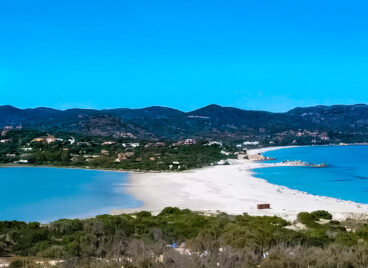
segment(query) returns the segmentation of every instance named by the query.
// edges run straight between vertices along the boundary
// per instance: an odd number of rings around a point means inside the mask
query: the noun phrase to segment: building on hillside
[[[129,158],[130,157],[134,156],[136,154],[133,152],[125,152],[125,154],[124,152],[125,156]]]
[[[122,143],[122,146],[125,148],[135,148],[140,146],[140,143]]]
[[[115,158],[115,162],[119,162],[123,161],[127,159],[126,155],[122,153],[119,153],[116,159]]]
[[[53,143],[57,140],[56,139],[53,135],[48,135],[45,139],[45,140],[48,144]]]
[[[75,142],[75,138],[74,137],[70,137],[72,138],[68,139],[68,142],[71,144],[69,145],[73,145]]]
[[[148,143],[143,147],[148,148],[155,146],[154,145],[154,143]]]
[[[135,153],[133,152],[125,152],[123,153],[119,153],[116,159],[115,158],[115,162],[120,162],[125,160],[133,156],[134,156]]]
[[[196,141],[193,139],[187,139],[184,141],[184,145],[192,145],[196,144]]]
[[[177,142],[172,144],[173,147],[177,147],[181,145],[183,145],[183,141],[177,141]]]
[[[217,145],[222,146],[222,142],[218,141],[212,141],[207,144],[207,145],[211,146],[212,145]]]
[[[158,142],[154,143],[148,143],[144,146],[145,148],[158,147],[164,147],[166,144],[163,142]]]
[[[53,135],[49,135],[45,137],[37,137],[31,140],[31,142],[45,142],[49,144],[55,142],[57,140]]]
[[[260,144],[260,142],[258,141],[246,141],[242,143],[245,145],[251,145],[255,146]]]
[[[101,144],[102,145],[112,145],[116,143],[112,141],[111,141],[106,141]]]
[[[163,142],[157,142],[153,145],[156,147],[164,147],[166,144]]]
[[[77,142],[77,146],[82,146],[83,145],[90,146],[90,143],[88,142]]]
[[[38,137],[33,139],[32,138],[31,142],[43,142],[44,140],[44,138],[42,137]]]
[[[106,155],[106,156],[110,154],[109,151],[102,149],[101,152],[102,155]]]
[[[136,136],[129,132],[121,132],[120,135],[120,137],[124,138],[128,138],[135,139],[136,137]]]
[[[322,134],[318,137],[323,141],[329,141],[330,139],[328,135],[326,134],[328,133],[320,133]]]

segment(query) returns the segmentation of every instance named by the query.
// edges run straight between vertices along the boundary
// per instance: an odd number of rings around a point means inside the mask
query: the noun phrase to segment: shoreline
[[[6,164],[0,163],[0,168],[53,168],[85,170],[109,171],[119,172],[134,173],[154,173],[152,174],[159,173],[181,173],[177,171],[161,170],[163,171],[157,170],[136,170],[107,168],[103,168],[99,167],[95,168],[88,166],[82,167],[72,166],[48,165],[42,165],[20,164]],[[321,146],[368,146],[368,143],[351,143],[347,144],[336,144],[314,145],[297,145],[277,146],[265,147],[246,150],[252,154],[256,154],[260,153],[261,154],[265,152],[283,149],[300,147]],[[202,168],[196,168],[188,170],[184,170],[183,172],[188,171],[199,169],[207,168],[213,166],[207,166]]]
[[[290,220],[294,220],[299,212],[309,212],[317,210],[327,210],[333,215],[334,219],[340,220],[350,217],[367,218],[368,210],[368,205],[324,196],[315,195],[270,183],[263,179],[254,177],[253,169],[267,167],[271,164],[250,160],[228,160],[232,165],[215,166],[175,173],[164,172],[160,173],[129,173],[128,183],[121,185],[122,190],[143,203],[141,207],[135,208],[112,210],[111,214],[131,213],[144,210],[158,213],[166,206],[185,208],[209,214],[224,212],[228,214],[246,214],[259,216],[278,216]],[[299,146],[282,146],[247,150],[252,154],[263,153],[269,151],[297,147]],[[271,204],[271,209],[257,210],[257,204],[266,203]]]
[[[81,170],[85,170],[102,171],[102,172],[106,171],[113,172],[132,173],[144,173],[159,173],[162,171],[149,171],[129,170],[117,169],[101,168],[81,167],[66,166],[48,165],[10,165],[0,164],[0,168],[57,168],[64,169]]]
[[[141,207],[109,210],[110,214],[132,213],[144,210],[159,213],[164,207],[175,206],[183,209],[187,208],[196,211],[211,214],[222,212],[230,214],[238,214],[247,213],[251,215],[264,215],[271,216],[275,215],[290,220],[295,219],[297,214],[302,211],[327,210],[337,219],[341,219],[349,217],[368,217],[368,204],[364,204],[323,196],[309,194],[309,193],[270,183],[264,179],[255,177],[252,169],[271,167],[276,164],[262,161],[240,160],[229,159],[230,165],[211,166],[178,172],[162,171],[148,171],[126,170],[60,166],[10,165],[0,165],[0,167],[56,168],[69,169],[120,172],[127,174],[127,182],[115,186],[116,190],[129,195],[142,203]],[[254,149],[249,149],[248,153],[253,154],[264,153],[270,151],[299,147],[306,147],[314,145],[306,145],[304,146],[279,146]],[[261,203],[267,203],[271,204],[271,209],[257,210],[256,206]],[[326,146],[344,146],[342,145],[322,145]]]

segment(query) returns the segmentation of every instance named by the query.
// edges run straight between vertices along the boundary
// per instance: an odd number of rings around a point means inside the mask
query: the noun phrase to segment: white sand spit
[[[245,160],[231,160],[231,165],[217,166],[176,173],[132,173],[128,184],[124,186],[124,190],[143,202],[143,206],[136,209],[125,209],[112,211],[112,214],[126,213],[144,210],[157,212],[168,206],[191,209],[196,211],[215,212],[221,211],[230,214],[238,214],[247,213],[251,215],[276,215],[290,220],[294,219],[299,212],[305,211],[326,210],[333,214],[335,219],[342,219],[348,217],[365,217],[368,213],[368,205],[321,196],[317,196],[269,183],[252,175],[251,169],[267,166],[267,164]],[[271,204],[271,209],[258,210],[256,204],[267,203]]]

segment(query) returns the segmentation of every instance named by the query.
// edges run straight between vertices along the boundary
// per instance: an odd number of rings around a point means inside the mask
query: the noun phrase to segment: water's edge
[[[300,167],[265,167],[252,170],[254,176],[265,180],[270,183],[309,193],[314,195],[325,196],[350,201],[361,203],[368,203],[368,166],[366,160],[368,157],[368,146],[362,145],[352,145],[350,146],[308,146],[289,148],[281,148],[277,150],[267,151],[264,155],[277,158],[274,162],[279,162],[287,160],[299,160],[311,163],[324,163],[328,166],[324,168]]]

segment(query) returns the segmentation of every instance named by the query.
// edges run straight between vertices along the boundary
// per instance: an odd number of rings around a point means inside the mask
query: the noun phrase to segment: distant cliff
[[[318,106],[303,108],[296,108],[285,113],[274,113],[262,111],[254,111],[216,105],[211,105],[189,112],[184,112],[170,108],[156,106],[139,109],[129,109],[125,108],[105,110],[79,109],[71,109],[63,111],[49,108],[19,109],[12,106],[0,106],[0,127],[21,125],[25,128],[38,129],[49,131],[64,131],[89,135],[134,137],[147,139],[160,138],[175,140],[183,138],[193,138],[216,139],[228,141],[257,141],[261,144],[321,144],[333,142],[368,142],[368,106],[364,104],[351,105]]]

